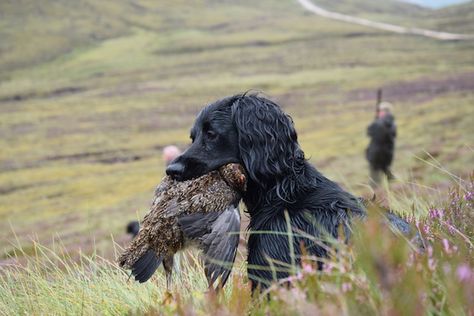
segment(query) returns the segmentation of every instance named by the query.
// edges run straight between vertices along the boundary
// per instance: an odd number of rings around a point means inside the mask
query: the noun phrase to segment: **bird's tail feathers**
[[[132,274],[137,282],[143,283],[150,279],[163,260],[163,257],[158,257],[153,250],[149,249],[131,266]]]
[[[131,270],[132,274],[135,278],[135,280],[141,283],[146,282],[153,274],[162,262],[163,258],[162,256],[158,257],[156,253],[146,245],[142,245],[139,247],[134,247],[134,243],[136,243],[135,239],[130,246],[125,250],[117,260],[119,264],[122,268],[129,269]]]

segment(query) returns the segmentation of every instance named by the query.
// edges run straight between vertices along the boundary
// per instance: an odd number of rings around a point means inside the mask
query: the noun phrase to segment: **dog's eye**
[[[217,137],[217,133],[213,132],[215,131],[209,130],[206,132],[206,136],[210,139],[215,139]]]

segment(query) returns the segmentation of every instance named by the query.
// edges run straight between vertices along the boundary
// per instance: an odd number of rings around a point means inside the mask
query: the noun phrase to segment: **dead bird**
[[[246,178],[243,167],[238,164],[227,164],[216,170],[195,179],[179,182],[166,176],[155,191],[154,199],[149,212],[141,223],[139,233],[118,259],[120,266],[131,270],[136,280],[142,283],[148,280],[162,262],[166,273],[167,289],[170,290],[174,254],[190,245],[195,245],[204,252],[205,273],[211,288],[218,279],[218,286],[223,286],[227,280],[234,262],[239,241],[240,219],[240,214],[238,206],[242,194],[246,189]]]

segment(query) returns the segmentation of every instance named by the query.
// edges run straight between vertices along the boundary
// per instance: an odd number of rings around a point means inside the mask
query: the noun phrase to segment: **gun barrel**
[[[377,118],[380,111],[380,104],[382,101],[382,90],[380,87],[377,91],[377,99],[375,107],[376,107],[375,112],[375,117]]]

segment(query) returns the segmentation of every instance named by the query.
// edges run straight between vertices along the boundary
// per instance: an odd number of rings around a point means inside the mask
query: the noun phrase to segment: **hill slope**
[[[248,1],[242,1],[238,4],[226,4],[224,9],[219,6],[217,1],[209,0],[196,2],[193,8],[183,1],[175,1],[173,5],[163,4],[148,0],[135,1],[119,0],[115,1],[71,0],[62,1],[42,0],[37,1],[25,0],[17,1],[1,1],[0,6],[0,35],[3,39],[0,43],[0,69],[8,70],[20,67],[28,66],[50,60],[80,47],[100,44],[104,40],[129,34],[132,28],[137,28],[155,32],[165,32],[171,29],[191,27],[207,27],[213,22],[225,21],[225,14],[242,11],[242,7],[253,6],[256,12],[269,6],[278,7],[283,6],[272,1],[262,1],[257,4],[253,4]],[[249,18],[253,17],[252,10],[248,10]],[[292,7],[291,3],[285,6]],[[199,16],[194,13],[199,12]]]
[[[393,0],[382,1],[364,0],[349,0],[341,1],[319,0],[314,0],[314,3],[330,10],[339,11],[346,14],[357,15],[367,15],[380,14],[404,17],[416,16],[421,13],[427,11],[425,8],[410,3]]]
[[[440,29],[443,29],[455,31],[460,31],[474,33],[474,2],[470,1],[470,2],[449,7],[431,12],[427,17],[431,20],[433,24]]]
[[[5,260],[12,251],[15,238],[11,232],[11,226],[27,250],[33,237],[49,243],[56,232],[71,251],[91,251],[95,242],[99,253],[111,257],[111,235],[123,241],[123,226],[127,220],[143,216],[155,187],[163,173],[160,149],[173,142],[184,148],[188,142],[188,132],[195,115],[202,106],[220,97],[253,89],[261,89],[285,108],[294,118],[301,143],[308,157],[327,175],[343,183],[354,192],[366,193],[367,174],[363,151],[367,143],[365,128],[372,118],[375,90],[382,85],[386,99],[395,102],[400,133],[394,170],[400,181],[397,185],[405,190],[408,182],[420,182],[425,186],[443,187],[449,178],[431,159],[431,165],[421,161],[432,156],[453,174],[464,174],[473,161],[472,138],[474,55],[472,42],[443,43],[415,37],[406,37],[323,19],[306,13],[293,1],[284,2],[275,0],[234,2],[200,1],[192,5],[184,0],[165,5],[152,1],[42,1],[2,2],[0,109],[0,243]],[[349,8],[360,7],[358,2],[340,2]]]
[[[124,0],[99,2],[90,0],[63,1],[39,0],[41,1],[22,0],[14,2],[6,1],[0,2],[0,35],[3,39],[0,43],[0,69],[9,70],[51,60],[80,47],[100,44],[104,40],[129,34],[132,27],[154,31],[165,31],[170,29],[186,27],[191,20],[194,28],[200,24],[205,27],[205,21],[200,22],[198,17],[186,2],[176,2],[171,6],[145,0],[132,2]],[[375,19],[382,22],[401,23],[405,26],[430,26],[446,31],[473,30],[474,24],[472,17],[474,11],[471,3],[435,11],[426,9],[415,5],[394,0],[386,1],[360,0],[331,1],[327,0],[314,0],[315,4],[319,5],[327,9],[351,15]],[[253,6],[256,11],[271,7],[275,11],[287,10],[292,11],[296,9],[293,1],[261,1],[257,4],[247,1],[241,1],[237,4],[226,4],[227,9],[222,10],[218,1],[206,0],[193,4],[201,13],[201,17],[212,17],[208,21],[223,19],[225,14],[231,14]]]
[[[399,1],[411,2],[409,3],[414,3],[427,7],[435,8],[439,8],[443,7],[450,6],[466,2],[468,2],[471,0],[401,0]]]

